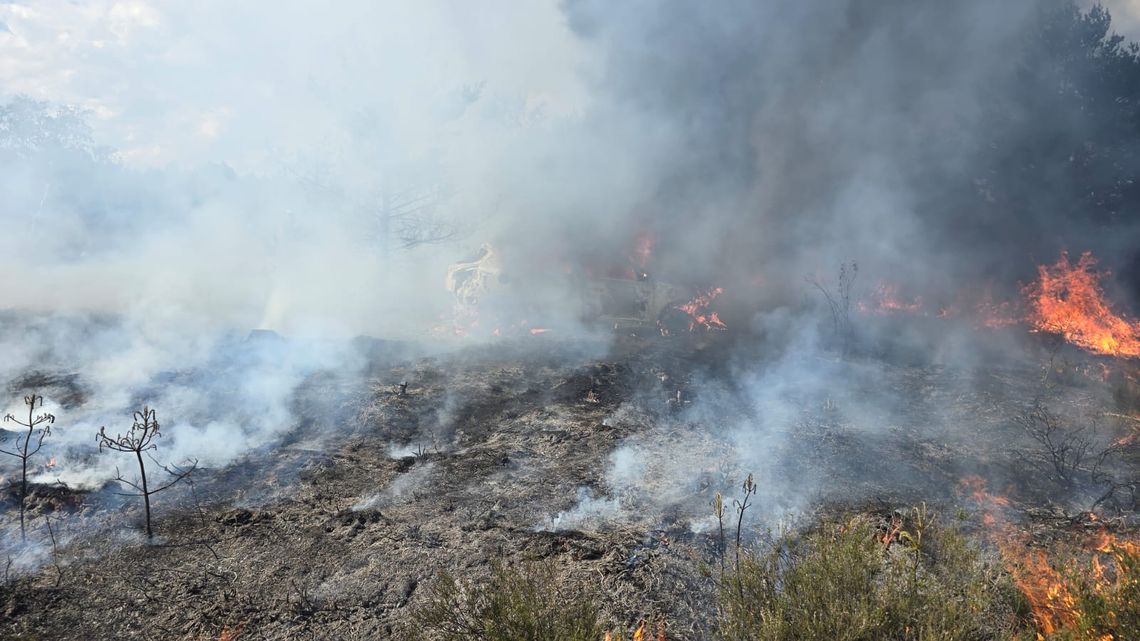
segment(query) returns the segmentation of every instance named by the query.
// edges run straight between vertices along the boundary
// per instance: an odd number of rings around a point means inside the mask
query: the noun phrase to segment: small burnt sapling
[[[21,540],[26,542],[26,532],[25,515],[28,490],[28,460],[39,452],[46,437],[50,435],[50,426],[54,423],[55,417],[49,413],[34,414],[37,408],[43,409],[43,397],[34,394],[23,397],[28,409],[27,423],[9,414],[2,419],[7,423],[14,423],[22,428],[15,438],[14,446],[11,450],[0,448],[0,452],[21,459],[21,473],[19,503],[19,513]]]
[[[858,265],[853,260],[850,264],[842,263],[839,268],[836,287],[834,291],[817,276],[813,275],[805,276],[805,281],[819,291],[823,296],[826,302],[832,318],[834,335],[842,354],[847,355],[852,345],[854,334],[851,316],[853,286],[858,273]]]
[[[734,500],[734,506],[737,512],[737,523],[735,539],[735,571],[739,571],[740,558],[742,542],[742,528],[745,510],[751,505],[750,498],[756,494],[757,488],[754,482],[753,474],[749,472],[742,486],[743,493],[743,498],[739,500]]]
[[[725,575],[725,561],[726,547],[724,523],[724,517],[725,513],[723,495],[719,492],[717,492],[712,503],[718,522],[718,530],[717,555],[719,559],[720,571],[720,578],[723,582]]]
[[[139,467],[138,481],[128,480],[116,469],[115,480],[135,490],[133,493],[123,493],[128,496],[139,496],[143,498],[145,513],[145,526],[148,539],[153,539],[150,497],[171,487],[191,474],[197,468],[197,461],[190,461],[183,467],[166,466],[159,463],[150,453],[158,448],[153,439],[160,436],[160,426],[156,419],[155,410],[144,406],[143,410],[134,412],[134,421],[131,427],[126,433],[111,437],[105,431],[105,427],[101,427],[97,436],[100,450],[104,448],[118,452],[134,454]],[[143,452],[161,469],[172,478],[158,488],[153,488],[148,485],[145,462],[143,456]]]

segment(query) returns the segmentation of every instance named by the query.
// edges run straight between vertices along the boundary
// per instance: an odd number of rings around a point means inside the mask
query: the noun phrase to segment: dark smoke
[[[843,260],[859,260],[870,277],[902,281],[908,290],[949,300],[960,289],[991,281],[1008,294],[1063,249],[1092,252],[1136,286],[1131,267],[1137,259],[1137,92],[1140,88],[1140,59],[1111,31],[1108,14],[1097,7],[1086,14],[1063,2],[730,2],[711,5],[680,2],[610,3],[575,0],[564,5],[571,27],[584,39],[606,51],[606,64],[598,83],[625,124],[655,143],[640,160],[655,176],[636,199],[639,218],[659,233],[662,267],[671,277],[723,283],[740,292],[759,275],[784,298],[806,272],[831,271]]]
[[[761,366],[758,351],[740,351],[721,366],[739,381],[727,392],[746,416],[719,429],[739,446],[741,468],[758,470],[790,442],[804,395],[835,395],[870,433],[907,400],[853,385],[886,376],[873,366],[821,365],[827,321],[803,312],[820,301],[803,280],[807,274],[832,279],[839,264],[857,261],[863,289],[882,279],[936,307],[988,291],[1004,301],[1061,251],[1093,251],[1116,275],[1114,297],[1126,303],[1140,299],[1139,187],[1134,182],[1140,160],[1140,59],[1132,45],[1113,35],[1108,13],[1055,0],[962,1],[728,0],[721,2],[568,0],[561,5],[504,3],[476,9],[444,2],[401,6],[349,1],[321,13],[296,3],[207,3],[139,2],[118,11],[105,2],[78,17],[71,3],[49,0],[61,24],[16,5],[0,3],[0,43],[12,61],[0,69],[13,94],[31,93],[48,101],[9,96],[0,109],[0,217],[9,233],[0,239],[6,309],[19,309],[0,348],[8,378],[43,365],[81,375],[94,402],[59,431],[59,443],[83,443],[99,424],[120,421],[136,400],[155,402],[180,434],[171,453],[223,465],[278,438],[293,424],[292,390],[313,371],[360,369],[348,337],[437,338],[454,301],[442,286],[447,265],[489,242],[504,260],[503,318],[547,324],[568,335],[578,327],[582,281],[626,269],[639,238],[653,238],[652,278],[697,288],[723,287],[735,330],[753,329],[783,347]],[[932,361],[951,351],[956,365],[980,360],[976,346],[952,336],[934,347],[920,334],[897,340]],[[765,486],[791,510],[822,482],[771,473]],[[310,339],[244,355],[238,344],[256,327]],[[615,486],[641,486],[624,462],[638,451],[634,442],[614,453]],[[95,484],[108,473],[105,462],[72,471]],[[717,423],[714,405],[689,410],[702,423]],[[683,495],[690,470],[677,470],[671,488]],[[87,47],[75,51],[53,45],[65,34]],[[215,401],[234,415],[217,417],[203,407]],[[85,73],[45,74],[39,65]],[[61,56],[41,63],[40,48]],[[94,26],[68,22],[99,15]]]

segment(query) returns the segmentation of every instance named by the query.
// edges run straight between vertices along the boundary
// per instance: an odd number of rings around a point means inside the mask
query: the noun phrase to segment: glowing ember
[[[892,542],[895,541],[901,529],[903,524],[901,516],[895,513],[892,517],[888,531],[884,533],[880,540],[882,544],[889,547]]]
[[[712,301],[723,293],[723,289],[718,287],[698,296],[686,303],[676,307],[690,316],[688,330],[693,331],[698,327],[702,327],[707,330],[722,330],[727,329],[727,325],[720,319],[717,312],[707,309]]]
[[[1113,446],[1118,447],[1123,447],[1131,444],[1136,441],[1140,434],[1140,416],[1133,416],[1124,414],[1112,413],[1106,413],[1107,416],[1133,421],[1132,426],[1133,431],[1126,435],[1114,441]]]
[[[1114,313],[1098,282],[1105,275],[1092,270],[1097,261],[1087,251],[1081,256],[1076,265],[1071,264],[1067,255],[1063,253],[1055,265],[1038,267],[1039,280],[1023,289],[1030,306],[1028,319],[1034,330],[1060,334],[1069,342],[1092,352],[1116,356],[1140,357],[1140,322],[1123,318]]]
[[[237,641],[243,630],[244,626],[231,627],[227,625],[223,627],[223,629],[217,641]]]
[[[644,231],[636,236],[630,258],[634,265],[642,269],[646,268],[652,255],[653,250],[656,243],[656,238],[652,232]]]
[[[860,311],[866,313],[883,315],[895,313],[908,313],[913,314],[922,312],[923,302],[921,297],[916,297],[909,301],[905,301],[898,296],[898,286],[880,282],[872,293],[869,302],[860,301],[857,306]]]

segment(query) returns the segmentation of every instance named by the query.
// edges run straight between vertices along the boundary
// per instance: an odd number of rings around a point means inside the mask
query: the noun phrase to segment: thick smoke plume
[[[447,266],[488,243],[502,260],[506,292],[494,300],[499,318],[568,334],[580,329],[583,281],[641,264],[654,278],[695,288],[723,287],[735,330],[788,342],[764,368],[741,351],[724,366],[743,382],[729,393],[754,401],[748,420],[721,428],[739,439],[744,464],[758,464],[785,445],[794,411],[784,392],[829,389],[853,374],[811,364],[825,351],[818,302],[803,277],[831,279],[838,265],[856,261],[865,287],[884,280],[938,308],[991,295],[1006,299],[1060,250],[1093,251],[1120,278],[1119,300],[1136,300],[1136,173],[1133,93],[1140,62],[1109,30],[1107,13],[1052,0],[879,2],[821,1],[480,3],[341,3],[319,10],[306,3],[66,2],[0,3],[0,75],[10,96],[0,110],[1,267],[6,275],[3,306],[13,311],[0,355],[9,381],[30,370],[80,371],[88,403],[58,415],[81,439],[146,400],[181,428],[169,453],[224,464],[242,452],[271,442],[292,423],[291,392],[303,377],[317,370],[357,371],[353,336],[429,340],[448,333],[454,299],[443,285]],[[919,335],[907,345],[968,364],[977,354],[952,336],[932,347]],[[269,329],[296,340],[268,345],[244,340],[250,329]],[[858,410],[878,420],[896,400],[883,396]]]

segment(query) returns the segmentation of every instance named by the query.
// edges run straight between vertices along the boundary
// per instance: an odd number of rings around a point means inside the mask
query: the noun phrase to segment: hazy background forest
[[[517,13],[433,5],[384,9],[349,3],[319,14],[299,5],[276,5],[268,13],[211,3],[192,11],[164,2],[0,4],[0,41],[6,97],[0,115],[3,215],[12,231],[1,240],[9,307],[117,312],[146,307],[150,317],[246,327],[377,333],[431,322],[448,302],[440,282],[445,264],[492,240],[520,263],[626,245],[645,226],[657,235],[662,272],[674,280],[723,284],[754,303],[781,301],[781,284],[852,258],[881,273],[906,272],[905,286],[934,298],[983,279],[1006,295],[1061,250],[1093,252],[1116,275],[1114,297],[1131,305],[1140,291],[1140,245],[1136,241],[1139,58],[1134,44],[1118,33],[1106,9],[1050,0],[992,3],[737,3],[717,13],[677,2],[648,11],[579,0]],[[1126,27],[1134,17],[1129,4],[1118,4]]]

